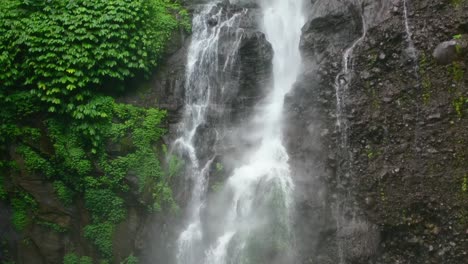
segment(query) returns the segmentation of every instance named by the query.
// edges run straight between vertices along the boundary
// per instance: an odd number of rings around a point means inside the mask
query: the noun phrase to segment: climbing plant
[[[102,0],[92,1],[86,0],[76,1],[54,0],[49,1],[31,0],[4,0],[0,5],[0,81],[0,103],[14,109],[1,115],[2,121],[16,120],[15,116],[26,114],[40,110],[46,110],[53,113],[64,113],[84,122],[105,116],[92,110],[96,107],[90,101],[96,93],[123,88],[123,80],[139,74],[147,74],[153,69],[164,52],[166,44],[175,30],[182,28],[188,29],[188,14],[176,2],[169,0]],[[10,122],[2,122],[2,134],[16,135],[13,127],[8,127]],[[92,137],[92,126],[88,132]],[[17,107],[19,101],[22,105]]]
[[[165,173],[160,163],[158,142],[165,131],[163,124],[167,112],[153,108],[144,108],[117,103],[112,96],[125,89],[128,78],[148,76],[157,65],[171,37],[180,30],[190,30],[189,15],[176,0],[5,0],[0,2],[0,106],[0,159],[2,171],[12,167],[8,159],[13,153],[24,161],[23,169],[32,174],[39,175],[51,184],[58,199],[67,206],[81,199],[89,212],[91,223],[83,228],[83,234],[97,249],[103,260],[111,259],[113,250],[112,239],[116,225],[126,217],[126,205],[123,196],[131,190],[127,177],[135,174],[138,192],[150,198],[140,202],[151,212],[177,208],[169,184],[173,173]],[[14,184],[6,188],[7,177],[16,177],[6,173],[0,176],[0,199],[9,201],[13,210],[12,222],[18,231],[24,230],[33,221],[64,233],[66,228],[37,218],[37,204],[33,197]],[[64,258],[64,263],[91,263],[91,259],[70,254]],[[109,149],[116,145],[123,150],[118,153]],[[125,263],[137,263],[132,255]],[[45,144],[51,149],[43,150]]]

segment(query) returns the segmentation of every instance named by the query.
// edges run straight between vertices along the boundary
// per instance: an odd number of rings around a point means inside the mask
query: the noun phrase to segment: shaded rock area
[[[347,110],[350,124],[349,135],[350,149],[353,153],[352,166],[353,181],[349,185],[369,220],[380,227],[382,238],[377,263],[466,263],[468,243],[467,236],[468,224],[466,220],[468,203],[465,181],[468,165],[466,161],[466,96],[468,91],[466,70],[467,56],[461,53],[447,61],[448,65],[438,65],[432,57],[433,52],[442,43],[464,33],[463,29],[468,19],[468,3],[461,1],[457,4],[453,1],[414,1],[407,1],[408,20],[417,56],[414,60],[408,50],[409,42],[403,26],[403,1],[394,1],[392,16],[387,21],[370,30],[368,36],[356,51],[355,64],[356,75],[350,86]],[[461,46],[460,40],[454,40]]]
[[[468,249],[466,213],[468,206],[466,182],[467,164],[465,160],[466,95],[467,87],[465,41],[467,14],[467,2],[407,0],[408,19],[417,58],[412,53],[405,29],[404,1],[391,1],[312,1],[309,22],[304,26],[301,48],[305,61],[304,73],[286,100],[286,134],[297,191],[297,232],[301,263],[465,263]],[[349,62],[350,74],[340,77],[341,83],[346,85],[343,118],[347,125],[344,138],[337,124],[336,80],[343,68],[343,53],[362,35],[362,20],[367,28],[366,37],[356,45]]]
[[[79,255],[86,256],[98,259],[99,255],[87,239],[83,238],[83,227],[91,223],[90,215],[84,204],[83,197],[77,197],[73,205],[65,205],[59,198],[56,190],[48,177],[40,173],[30,171],[26,167],[24,157],[18,154],[17,146],[12,145],[10,149],[10,157],[18,165],[15,170],[8,171],[10,182],[6,182],[5,188],[9,193],[14,187],[17,193],[12,194],[13,199],[25,199],[29,196],[34,200],[34,204],[29,204],[26,223],[23,229],[19,230],[13,226],[13,221],[21,221],[22,217],[16,210],[22,210],[14,207],[14,201],[9,203],[0,202],[0,263],[9,263],[13,260],[18,264],[62,264],[64,256],[67,252],[73,252]],[[113,261],[118,264],[135,251],[134,243],[137,232],[148,212],[140,198],[131,195],[131,193],[138,193],[138,187],[125,196],[125,207],[129,210],[127,219],[117,226],[113,238]],[[30,145],[37,151],[46,158],[50,153],[46,150],[52,148],[47,138],[47,134],[43,134],[40,144]]]
[[[358,1],[313,1],[309,20],[303,29],[301,46],[304,62],[304,73],[299,78],[293,90],[286,98],[286,135],[291,166],[296,184],[297,217],[296,228],[300,263],[340,263],[340,261],[360,263],[371,258],[376,254],[379,234],[374,225],[366,221],[364,217],[356,217],[355,203],[347,195],[351,174],[343,169],[348,157],[339,146],[341,137],[337,125],[335,79],[342,70],[343,52],[363,35],[364,28],[377,24],[388,16],[388,4],[384,1],[375,1],[368,3],[362,3]]]

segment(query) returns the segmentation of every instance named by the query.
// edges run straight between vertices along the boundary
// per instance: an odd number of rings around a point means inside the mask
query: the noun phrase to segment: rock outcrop
[[[464,49],[468,4],[449,1],[414,1],[314,1],[309,21],[305,27],[301,46],[305,60],[304,74],[287,100],[287,135],[292,164],[298,184],[298,234],[302,263],[453,263],[464,263],[468,248],[466,215],[467,201],[465,150],[464,146],[467,84],[466,68],[467,58]],[[356,44],[349,57],[347,74],[343,70],[343,53],[354,44]],[[344,102],[341,116],[337,110],[337,86],[346,88],[340,91]],[[362,33],[363,22],[367,31],[364,38],[356,43]],[[408,23],[410,32],[406,32],[404,22]],[[407,16],[405,21],[405,4],[407,8]],[[341,118],[341,127],[336,124]]]

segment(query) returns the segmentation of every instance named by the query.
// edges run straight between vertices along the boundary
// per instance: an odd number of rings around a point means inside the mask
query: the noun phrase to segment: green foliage
[[[91,258],[86,256],[81,256],[83,257],[78,256],[74,253],[69,253],[64,256],[63,264],[93,264],[93,262]]]
[[[94,222],[109,221],[113,223],[118,223],[126,218],[126,211],[124,207],[124,200],[108,189],[87,189],[85,195],[85,204],[91,213]]]
[[[84,234],[107,259],[112,255],[112,237],[115,225],[124,219],[126,212],[123,199],[119,195],[129,190],[125,176],[136,175],[138,179],[138,188],[141,193],[153,198],[147,205],[154,211],[177,208],[168,183],[182,165],[176,158],[168,164],[169,172],[163,170],[158,157],[159,150],[154,146],[166,131],[160,126],[167,113],[156,109],[147,109],[116,103],[113,98],[105,95],[122,90],[126,79],[148,75],[155,67],[173,33],[179,29],[191,30],[188,13],[174,0],[99,0],[95,1],[41,0],[4,0],[0,5],[0,106],[0,151],[6,151],[11,143],[18,143],[17,151],[23,158],[26,169],[31,173],[38,173],[52,182],[58,198],[66,205],[72,204],[75,197],[84,197],[86,206],[91,215],[92,223],[85,227]],[[13,222],[19,231],[24,229],[31,220],[37,205],[32,198],[21,192],[11,200],[14,209]],[[70,254],[63,263],[91,263],[90,259]],[[53,143],[53,150],[45,152],[37,146],[37,142],[45,142],[49,139]],[[107,149],[110,144],[119,145],[122,150],[118,155]],[[0,177],[0,199],[5,198],[4,179]],[[43,222],[47,227],[59,230],[56,224]],[[130,257],[128,263],[135,263]]]
[[[371,146],[370,145],[366,145],[365,149],[366,151],[366,155],[369,160],[375,159],[377,157],[381,154],[380,151],[376,150]]]
[[[73,1],[57,0],[39,4],[29,4],[16,0],[6,0],[0,8],[0,46],[4,47],[0,54],[0,79],[7,80],[4,84],[6,89],[17,86],[23,86],[39,98],[50,112],[64,112],[79,115],[77,107],[90,98],[96,89],[110,81],[117,84],[127,78],[132,77],[141,72],[146,73],[156,66],[173,31],[182,26],[187,27],[188,15],[178,4],[168,0],[138,0],[134,1],[118,0],[109,2],[104,0],[90,1]]]
[[[175,155],[171,155],[169,159],[168,166],[168,171],[169,177],[172,177],[178,174],[183,167],[185,163],[184,160],[181,159]]]
[[[67,228],[61,226],[55,223],[46,221],[38,221],[37,223],[45,227],[49,228],[49,229],[59,233],[64,233],[68,231]]]
[[[458,35],[454,35],[453,38],[454,39],[461,39],[462,37],[462,35],[460,34],[456,34]]]
[[[423,99],[423,103],[426,105],[430,102],[432,91],[433,86],[431,80],[430,75],[428,72],[428,70],[430,62],[425,53],[422,53],[419,65],[419,73],[421,77],[421,82],[423,90],[422,99]]]
[[[461,55],[463,52],[463,50],[461,46],[457,44],[455,46],[456,53],[459,55]]]
[[[83,125],[88,125],[72,119],[65,122],[57,118],[50,118],[46,123],[49,136],[54,148],[53,154],[45,158],[34,149],[26,145],[19,145],[17,152],[23,156],[27,169],[33,172],[40,173],[53,181],[53,186],[58,198],[66,205],[72,204],[74,197],[83,193],[85,201],[85,205],[91,214],[92,224],[85,227],[85,237],[90,240],[104,257],[109,258],[112,253],[112,237],[115,226],[126,217],[126,211],[123,200],[117,193],[129,191],[124,179],[130,172],[138,177],[139,189],[141,193],[149,193],[153,199],[152,203],[148,205],[151,211],[160,211],[165,208],[176,212],[178,208],[172,197],[172,191],[168,183],[182,163],[174,157],[173,162],[169,162],[169,173],[164,172],[159,161],[157,148],[153,147],[166,131],[160,126],[167,113],[156,109],[145,109],[129,105],[115,103],[111,97],[96,97],[95,101],[106,102],[99,105],[104,107],[89,107],[100,112],[99,118],[94,125],[95,136],[99,136],[99,142],[93,144],[90,134],[84,133]],[[20,231],[30,222],[28,207],[19,201],[23,198],[15,200],[15,213],[14,222]],[[115,156],[110,154],[105,148],[110,144],[127,145],[121,155]],[[58,227],[51,223],[45,224],[54,230],[63,231]],[[101,174],[94,175],[97,166]],[[89,152],[94,148],[97,150],[94,155]]]
[[[104,257],[108,258],[112,256],[112,239],[115,227],[115,224],[108,222],[103,222],[103,223],[88,225],[84,228],[84,236],[92,242],[101,253]]]
[[[121,264],[138,264],[139,262],[138,258],[134,256],[133,255],[132,253],[131,255],[126,258],[125,260],[120,263]]]
[[[160,211],[162,207],[177,208],[172,197],[172,191],[168,184],[171,178],[181,166],[181,161],[172,161],[169,165],[169,173],[164,173],[157,155],[157,150],[152,147],[161,137],[165,133],[165,129],[161,128],[161,123],[167,112],[154,109],[143,109],[128,105],[119,104],[114,107],[114,122],[111,126],[106,137],[110,138],[115,144],[126,138],[130,140],[134,148],[134,151],[124,156],[120,156],[107,163],[101,162],[100,164],[109,179],[119,180],[123,179],[128,171],[132,171],[138,177],[139,189],[140,193],[151,192],[155,204],[149,207],[151,211]]]
[[[19,231],[23,231],[26,226],[30,223],[32,219],[32,215],[37,209],[37,203],[34,198],[30,195],[24,192],[19,192],[16,197],[12,199],[11,204],[13,209],[12,222],[14,227]]]
[[[54,181],[53,184],[54,189],[58,197],[63,204],[67,206],[72,204],[73,198],[73,193],[71,189],[65,185],[62,181],[58,180],[59,181]]]
[[[216,193],[220,191],[221,191],[224,186],[224,183],[222,182],[216,182],[211,186],[211,190]]]
[[[451,0],[451,4],[456,8],[460,7],[462,3],[466,0]]]
[[[462,96],[461,96],[453,100],[452,104],[459,118],[463,117],[463,110],[465,109],[465,105],[468,104],[468,98],[466,98]]]
[[[0,174],[0,200],[3,200],[7,198],[7,192],[5,188],[4,177],[4,176]]]
[[[462,181],[462,186],[461,188],[462,192],[466,193],[467,191],[468,193],[468,174],[465,174]]]
[[[167,172],[166,172],[169,178],[171,178],[177,175],[181,170],[184,167],[185,163],[183,159],[181,159],[176,155],[168,152],[167,147],[166,145],[163,145],[163,153],[165,154],[166,158],[167,168]]]
[[[216,163],[216,170],[217,172],[221,172],[224,168],[224,166],[220,163]]]
[[[454,81],[458,83],[462,81],[465,73],[461,63],[459,62],[453,62],[451,66],[450,64],[449,71],[452,76]]]
[[[40,172],[48,178],[52,177],[55,173],[55,170],[52,164],[45,158],[40,155],[30,147],[29,147],[25,145],[22,145],[17,148],[17,153],[21,155],[22,155],[26,167],[28,171],[33,172]]]
[[[21,135],[34,139],[37,135],[37,130],[34,130],[26,126],[18,125],[30,115],[40,110],[39,105],[34,99],[36,99],[29,92],[10,90],[3,90],[3,84],[0,84],[0,104],[2,107],[2,111],[0,111],[0,149],[5,148],[7,143],[13,141],[11,140]],[[4,82],[3,81],[0,76],[0,83]],[[0,53],[2,48],[0,44]]]

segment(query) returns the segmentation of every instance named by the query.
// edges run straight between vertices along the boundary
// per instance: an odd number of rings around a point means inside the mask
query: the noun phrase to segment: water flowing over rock
[[[207,194],[200,210],[201,241],[197,260],[189,260],[181,263],[243,263],[246,250],[255,249],[256,256],[255,263],[295,263],[291,259],[300,263],[386,263],[392,259],[398,259],[393,248],[381,255],[391,239],[381,221],[374,218],[375,210],[369,208],[387,199],[387,193],[381,193],[381,187],[368,187],[374,190],[364,193],[358,184],[367,184],[361,174],[374,175],[373,169],[364,167],[362,157],[372,160],[380,154],[369,141],[378,142],[388,135],[387,126],[380,124],[362,124],[381,113],[377,105],[394,103],[394,94],[401,86],[376,79],[385,70],[406,66],[414,81],[421,72],[421,35],[415,9],[426,11],[432,4],[425,5],[417,1],[318,1],[304,2],[302,6],[305,14],[299,46],[303,65],[292,89],[277,96],[284,98],[283,123],[278,127],[281,135],[280,143],[284,140],[288,174],[292,180],[286,186],[294,186],[291,199],[290,236],[289,245],[295,248],[288,253],[284,253],[285,259],[277,259],[279,250],[271,250],[271,237],[277,235],[272,230],[263,228],[283,219],[263,221],[255,221],[251,219],[262,219],[262,215],[275,215],[279,210],[265,210],[273,197],[268,194],[276,191],[274,185],[265,188],[269,172],[278,166],[268,165],[269,170],[259,176],[255,173],[258,169],[256,161],[264,160],[274,148],[271,141],[265,152],[261,152],[264,136],[270,128],[262,112],[271,102],[267,78],[263,78],[262,85],[248,89],[255,94],[245,111],[233,109],[234,116],[217,129],[220,141],[210,143],[216,150],[208,172]],[[266,4],[260,1],[231,1],[255,14],[257,22],[267,20]],[[275,59],[282,58],[266,27],[252,22],[249,28],[256,28],[264,32],[274,51],[272,81],[278,84]],[[377,87],[389,87],[379,103],[370,95],[355,95],[358,85],[371,90]],[[374,174],[383,179],[401,171],[400,167]],[[377,107],[372,115],[360,116],[364,108],[370,105]],[[425,110],[419,106],[411,116],[419,121]],[[257,45],[259,39],[255,38],[250,42],[258,47],[255,53],[260,53],[267,46]],[[253,234],[260,242],[253,241],[244,233]],[[412,137],[420,137],[419,128],[412,132]],[[391,48],[381,49],[387,42],[396,45]],[[363,68],[363,57],[371,61]],[[424,75],[416,83],[425,85]],[[359,137],[365,146],[355,145]],[[242,194],[250,194],[248,201],[242,198]],[[257,210],[253,214],[249,208],[254,205]],[[214,168],[222,163],[222,172]],[[402,64],[388,64],[397,59]],[[374,193],[380,193],[383,197],[373,197]],[[274,116],[275,110],[270,108],[269,113]],[[274,29],[281,29],[286,22]],[[249,65],[243,63],[241,70]],[[262,158],[255,158],[259,152]],[[386,28],[394,28],[390,33]],[[376,66],[384,64],[388,68]],[[289,63],[288,67],[297,65]]]
[[[294,258],[291,223],[293,204],[293,185],[288,163],[288,156],[282,144],[282,107],[285,94],[292,88],[301,67],[301,60],[298,47],[301,33],[301,28],[305,21],[302,14],[302,3],[295,1],[276,1],[271,3],[264,2],[259,5],[264,20],[261,26],[274,52],[272,80],[249,91],[255,97],[261,95],[263,99],[254,101],[255,106],[249,115],[243,114],[243,123],[237,123],[238,117],[231,119],[234,125],[227,122],[225,110],[236,90],[228,84],[248,84],[249,79],[240,81],[234,73],[251,70],[258,71],[254,63],[242,63],[243,58],[252,58],[252,52],[268,53],[270,45],[257,46],[266,38],[258,33],[245,33],[240,23],[251,10],[241,9],[225,15],[225,10],[233,10],[230,4],[206,5],[194,19],[194,33],[189,51],[187,72],[185,117],[181,127],[182,136],[173,143],[174,150],[186,156],[190,163],[185,172],[192,184],[187,225],[178,238],[176,258],[179,264],[208,263],[240,263],[253,261],[257,263],[279,263],[292,262]],[[227,167],[226,181],[217,193],[207,198],[208,179],[213,177],[212,166],[220,151],[216,146],[227,147],[224,138],[232,138],[227,140],[238,140],[237,144],[245,144],[244,148],[233,148],[244,157],[227,156],[230,163]]]
[[[165,57],[148,84],[135,81],[136,91],[123,96],[119,101],[146,107],[160,107],[168,110],[167,133],[163,140],[167,147],[166,157],[182,161],[183,166],[171,183],[175,200],[181,209],[176,213],[150,213],[134,205],[140,198],[136,190],[137,174],[126,175],[130,188],[125,201],[128,211],[127,219],[118,225],[113,239],[115,260],[119,262],[133,252],[142,264],[449,264],[465,264],[468,251],[468,170],[466,140],[468,136],[468,1],[444,0],[181,0],[193,15],[191,34],[176,32]],[[52,235],[43,226],[33,225],[27,230],[30,246],[20,242],[21,238],[8,222],[14,213],[11,207],[0,200],[0,234],[12,238],[5,242],[18,256],[18,263],[61,264],[63,253],[71,244],[78,245],[76,253],[91,252],[79,233]],[[25,171],[21,157],[14,157],[20,166],[15,179],[18,185],[38,201],[40,217],[78,230],[90,220],[82,204],[65,209],[55,197],[53,187]],[[114,156],[123,155],[122,145],[108,146]]]

